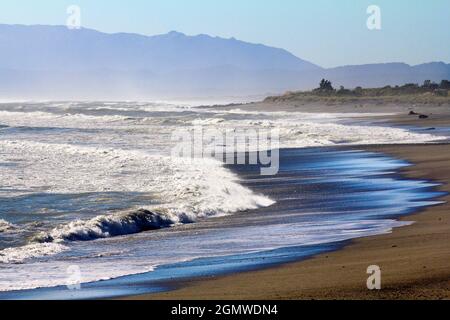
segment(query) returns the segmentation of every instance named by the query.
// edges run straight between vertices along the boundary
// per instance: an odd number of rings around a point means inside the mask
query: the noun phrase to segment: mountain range
[[[326,69],[297,57],[285,50],[258,44],[253,44],[231,38],[227,39],[205,35],[190,36],[173,31],[163,35],[149,36],[126,33],[109,34],[89,29],[70,30],[66,27],[37,25],[0,25],[0,98],[87,99],[141,99],[259,95],[279,93],[289,90],[302,90],[314,88],[323,77],[331,80],[335,86],[356,87],[354,86],[375,87],[408,83],[420,83],[428,79],[436,82],[450,78],[450,64],[435,62],[413,66],[401,63],[373,64]]]

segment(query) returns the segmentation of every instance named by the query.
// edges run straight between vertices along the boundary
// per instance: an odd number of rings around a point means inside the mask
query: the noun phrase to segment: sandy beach
[[[177,290],[158,294],[133,297],[133,299],[194,299],[203,300],[226,299],[238,300],[261,299],[386,299],[450,299],[450,214],[450,195],[440,199],[443,204],[427,208],[414,215],[405,217],[400,220],[416,222],[410,226],[396,229],[391,234],[371,237],[355,240],[342,250],[317,256],[305,261],[283,265],[275,268],[220,277],[186,281]],[[434,181],[442,184],[438,190],[450,193],[450,144],[437,145],[404,145],[359,147],[359,149],[384,153],[388,155],[406,160],[413,164],[400,173],[406,177]],[[393,110],[399,115],[386,117],[381,116],[377,119],[397,124],[427,127],[448,125],[448,112],[442,107],[427,109],[419,108],[419,112],[428,112],[431,116],[426,120],[420,120],[413,116],[408,115],[407,110],[418,109],[407,106],[399,106]],[[379,265],[382,271],[382,290],[369,291],[366,286],[367,276],[367,268],[372,265]],[[337,112],[351,112],[352,106],[337,107]],[[380,112],[390,112],[389,108],[382,107]],[[289,106],[282,109],[289,111]],[[253,109],[254,105],[247,108]]]

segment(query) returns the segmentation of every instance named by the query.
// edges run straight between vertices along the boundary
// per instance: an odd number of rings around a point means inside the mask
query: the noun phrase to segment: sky
[[[331,67],[343,65],[388,62],[405,62],[413,65],[433,61],[442,61],[450,63],[450,0],[444,0],[282,0],[97,0],[0,0],[0,23],[9,24],[37,24],[64,25],[68,17],[67,8],[71,5],[78,5],[81,10],[81,23],[83,27],[110,33],[119,32],[129,32],[147,35],[162,34],[174,30],[190,35],[206,34],[228,38],[233,37],[247,42],[258,43],[285,49],[299,57],[324,67]],[[369,30],[367,23],[369,16],[367,10],[372,4],[380,7],[381,29]]]

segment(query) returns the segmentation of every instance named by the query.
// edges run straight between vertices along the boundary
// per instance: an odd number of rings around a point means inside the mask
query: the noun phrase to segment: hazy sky
[[[191,35],[203,33],[224,37],[233,37],[246,41],[284,48],[302,58],[326,67],[341,65],[381,62],[404,62],[415,64],[432,61],[441,61],[450,62],[450,0],[444,0],[281,0],[83,0],[0,0],[0,23],[15,24],[47,24],[58,25],[65,24],[67,17],[66,9],[70,5],[78,5],[81,9],[82,26],[106,32],[132,32],[151,35],[164,33],[175,30]],[[381,30],[370,31],[365,24],[369,15],[366,12],[368,5],[378,5],[381,9]]]

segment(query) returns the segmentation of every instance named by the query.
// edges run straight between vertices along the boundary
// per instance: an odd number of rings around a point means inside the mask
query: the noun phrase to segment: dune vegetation
[[[332,104],[335,103],[361,102],[386,103],[413,103],[428,104],[430,103],[439,105],[446,104],[450,104],[450,80],[443,80],[439,83],[437,83],[427,80],[421,85],[413,83],[409,83],[401,86],[387,86],[379,88],[366,88],[358,87],[351,89],[347,89],[342,86],[338,89],[334,88],[332,82],[323,78],[318,88],[311,91],[290,91],[280,96],[271,96],[266,98],[264,102],[324,102]]]

